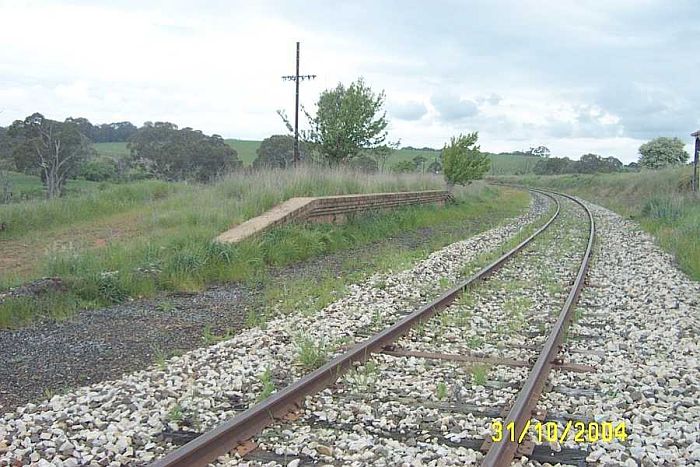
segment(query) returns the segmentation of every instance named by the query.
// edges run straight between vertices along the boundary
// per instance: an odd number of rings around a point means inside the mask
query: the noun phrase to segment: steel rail
[[[513,460],[518,448],[520,436],[532,417],[535,407],[544,387],[555,358],[562,348],[563,340],[573,315],[575,306],[583,288],[587,271],[592,253],[595,236],[595,223],[592,213],[586,205],[573,197],[562,193],[552,192],[574,201],[584,209],[588,217],[589,223],[589,237],[587,247],[582,259],[576,278],[552,330],[526,380],[504,422],[503,440],[492,444],[482,462],[482,466],[491,467],[501,467],[510,465]],[[512,432],[505,427],[512,422],[514,423]],[[529,439],[527,432],[523,439]]]
[[[433,301],[410,313],[395,323],[362,342],[264,400],[184,445],[172,451],[152,463],[152,467],[166,467],[205,466],[217,458],[230,452],[238,446],[290,412],[298,408],[306,396],[312,395],[331,385],[356,362],[366,362],[371,354],[377,352],[403,335],[413,327],[449,305],[468,287],[496,271],[507,261],[548,228],[560,214],[561,207],[559,201],[553,196],[543,191],[532,189],[554,200],[556,210],[550,219],[527,238],[492,262],[459,284],[445,292]]]

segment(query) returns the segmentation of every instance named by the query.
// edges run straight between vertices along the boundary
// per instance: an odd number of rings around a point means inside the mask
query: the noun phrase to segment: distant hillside
[[[489,175],[522,175],[531,174],[534,166],[539,158],[537,157],[503,153],[499,154],[487,153],[492,161],[492,166]],[[423,156],[428,160],[428,164],[440,156],[440,151],[423,148],[417,149],[402,148],[395,152],[391,157],[388,165],[393,166],[398,162],[404,160],[410,161],[419,156]]]
[[[248,140],[230,139],[225,139],[226,143],[233,147],[237,151],[239,159],[242,161],[245,166],[250,166],[257,156],[256,151],[260,145],[261,141]]]
[[[492,166],[489,175],[524,175],[532,173],[532,169],[537,161],[537,157],[508,154],[496,154],[488,153],[492,160]],[[391,167],[404,160],[411,161],[418,156],[426,157],[426,165],[438,158],[440,154],[440,150],[432,150],[428,148],[415,149],[403,148],[393,152],[388,161],[387,165]],[[226,143],[236,150],[240,159],[245,166],[250,166],[256,157],[256,151],[261,141],[232,139],[226,139]],[[94,146],[98,154],[118,158],[123,157],[129,154],[126,143],[96,143]]]

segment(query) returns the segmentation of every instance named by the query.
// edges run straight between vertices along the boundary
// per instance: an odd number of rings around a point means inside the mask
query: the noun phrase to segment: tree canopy
[[[51,198],[61,195],[67,179],[76,174],[84,160],[93,153],[89,140],[79,130],[79,126],[74,122],[67,120],[62,123],[45,118],[42,114],[35,113],[22,120],[15,121],[8,130],[8,135],[12,140],[12,152],[16,168],[28,174],[39,174],[46,190],[46,197]]]
[[[688,160],[689,154],[685,151],[683,141],[676,137],[658,137],[640,146],[639,150],[640,156],[639,163],[642,167],[652,169],[662,168],[670,165],[674,165],[684,163]]]
[[[293,163],[293,155],[294,137],[289,135],[273,135],[263,140],[256,151],[257,156],[253,163],[253,167],[260,168],[264,167],[281,168],[285,168],[290,167]],[[308,159],[307,151],[303,142],[300,142],[299,152],[301,161]]]
[[[317,112],[315,118],[307,114],[311,128],[306,134],[306,138],[320,154],[323,160],[332,166],[344,163],[357,156],[364,151],[378,150],[387,145],[387,124],[386,114],[382,109],[385,102],[385,96],[383,92],[376,94],[365,83],[361,78],[346,87],[340,83],[335,88],[322,92],[317,103]]]
[[[77,125],[81,133],[87,137],[92,141],[97,143],[106,142],[126,142],[139,129],[129,121],[121,122],[117,122],[94,125],[87,119],[82,117],[73,118],[69,117],[65,122],[72,123]]]
[[[456,137],[452,137],[449,144],[446,144],[442,152],[443,171],[448,187],[457,184],[466,185],[470,183],[474,180],[481,179],[485,173],[490,169],[491,162],[487,155],[480,152],[480,146],[476,145],[478,138],[478,132],[474,132],[466,135],[461,134]]]
[[[620,160],[614,157],[603,157],[599,155],[590,153],[582,155],[578,161],[570,159],[566,157],[562,158],[555,157],[543,158],[537,162],[533,168],[534,173],[540,175],[551,175],[571,173],[604,173],[617,172],[622,170],[624,166]]]
[[[147,171],[159,178],[170,180],[194,179],[200,181],[208,181],[216,176],[241,165],[236,151],[232,148],[218,135],[207,136],[200,131],[189,128],[178,129],[177,125],[167,122],[146,122],[131,138],[128,144],[133,159],[143,166]]]
[[[541,145],[536,147],[531,147],[529,151],[529,155],[546,158],[550,157],[551,153],[551,151],[545,146]]]

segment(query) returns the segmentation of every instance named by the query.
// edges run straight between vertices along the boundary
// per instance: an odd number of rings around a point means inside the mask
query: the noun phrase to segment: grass
[[[490,370],[490,367],[486,365],[476,365],[471,367],[470,371],[472,376],[472,382],[476,385],[483,386],[487,381],[487,377]]]
[[[700,199],[689,191],[691,172],[691,167],[677,167],[655,171],[644,171],[633,173],[549,176],[504,177],[499,180],[554,189],[578,196],[606,207],[625,217],[637,221],[643,229],[653,235],[664,250],[674,255],[681,269],[695,280],[700,280]]]
[[[276,387],[272,377],[272,373],[269,367],[259,376],[259,381],[262,387],[261,391],[257,398],[257,402],[261,401],[268,398],[270,396],[276,391]]]
[[[0,321],[3,327],[22,325],[35,316],[65,315],[79,307],[96,307],[135,298],[155,296],[159,291],[195,291],[214,282],[242,281],[254,284],[267,283],[269,266],[282,266],[311,257],[366,244],[421,227],[476,222],[475,231],[519,213],[527,203],[528,196],[521,192],[477,184],[456,193],[459,203],[440,209],[429,207],[406,208],[381,214],[359,216],[342,225],[313,224],[306,226],[286,226],[241,244],[226,246],[212,243],[211,239],[229,226],[261,213],[276,203],[295,195],[303,195],[441,188],[441,181],[432,177],[384,175],[357,177],[350,173],[334,171],[274,171],[245,176],[234,175],[212,185],[161,184],[157,182],[141,182],[116,186],[100,192],[52,201],[33,201],[0,207],[0,215],[8,214],[16,223],[0,235],[0,245],[14,245],[18,258],[26,251],[47,253],[38,257],[33,268],[21,274],[5,269],[0,277],[0,288],[42,276],[58,276],[65,280],[70,290],[70,300],[58,307],[42,306],[31,312],[32,305],[11,303],[0,304]],[[268,301],[277,301],[282,311],[311,310],[319,309],[337,298],[347,283],[361,279],[369,269],[393,268],[417,259],[453,240],[449,235],[435,235],[429,247],[416,250],[393,250],[391,254],[379,255],[368,265],[347,264],[347,269],[357,269],[359,273],[342,278],[330,277],[312,284],[303,281],[287,284],[286,290],[266,287]],[[126,233],[98,247],[81,245],[80,241],[97,221],[106,225],[115,219],[132,218],[133,227],[122,226]],[[60,249],[50,248],[54,239],[72,233],[72,244]],[[267,315],[251,313],[245,318],[248,325],[263,325]],[[115,201],[114,193],[129,195]]]
[[[27,323],[38,317],[59,320],[69,317],[80,305],[80,301],[73,293],[68,293],[50,292],[42,295],[37,298],[23,297],[14,297],[5,299],[0,305],[0,329],[5,328],[13,328]]]
[[[235,149],[238,154],[238,158],[243,162],[244,166],[251,166],[253,162],[257,157],[256,151],[260,145],[260,141],[247,140],[231,139],[227,139],[226,143],[234,149]]]
[[[12,194],[11,202],[20,202],[33,199],[41,199],[45,198],[45,191],[40,179],[38,176],[28,175],[21,173],[8,171],[7,174],[10,185],[10,190]],[[105,186],[105,184],[84,180],[69,180],[66,186],[66,195],[71,196],[79,195],[97,190]]]
[[[227,329],[225,333],[220,335],[213,333],[210,326],[206,326],[203,330],[202,335],[202,340],[205,345],[210,346],[229,339],[233,337],[233,332]]]
[[[438,227],[431,232],[431,241],[429,247],[405,248],[392,243],[385,244],[367,253],[357,253],[342,262],[339,271],[316,278],[303,277],[281,282],[279,279],[263,281],[265,301],[270,308],[249,313],[246,320],[248,326],[264,326],[267,320],[279,313],[300,312],[307,315],[314,313],[342,296],[349,284],[356,283],[366,279],[373,274],[401,270],[424,258],[431,252],[468,235],[464,230],[455,238],[448,227],[459,224],[462,229],[467,225],[472,226],[466,230],[476,232],[500,223],[503,218],[518,214],[527,204],[527,196],[520,192],[511,190],[495,192],[490,188],[474,186],[469,190],[461,193],[459,204],[438,210],[427,208],[435,216],[419,217],[418,224],[413,225],[412,229],[422,226]],[[376,311],[372,318],[372,325],[378,328],[382,324],[384,317]],[[461,315],[453,318],[458,323],[463,323],[465,318]],[[380,280],[375,286],[380,289],[387,286]],[[389,218],[403,213],[397,212],[388,214]],[[386,221],[387,215],[377,218]],[[371,216],[366,221],[370,222],[374,221]]]
[[[173,406],[168,413],[166,418],[170,422],[181,422],[184,418],[184,412],[182,406],[178,403]]]
[[[295,343],[297,351],[296,363],[302,368],[309,371],[318,368],[326,362],[329,354],[329,348],[323,340],[317,342],[308,336],[300,335],[295,338]]]
[[[107,142],[105,143],[94,143],[93,147],[99,156],[110,157],[110,158],[121,159],[127,158],[130,154],[130,152],[127,147],[127,142]]]
[[[439,400],[443,400],[447,397],[448,391],[448,389],[446,383],[442,381],[437,383],[436,390],[436,398]]]
[[[369,391],[373,389],[380,372],[376,362],[369,360],[360,365],[353,368],[354,370],[347,372],[345,376],[346,380],[360,391],[365,392]]]

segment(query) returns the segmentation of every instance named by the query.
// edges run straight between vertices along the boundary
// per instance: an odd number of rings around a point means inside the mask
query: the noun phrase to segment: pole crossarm
[[[282,81],[291,81],[295,82],[295,115],[294,140],[293,161],[296,166],[300,159],[299,150],[299,133],[298,129],[299,111],[299,84],[301,81],[314,79],[318,76],[314,74],[300,75],[299,71],[300,57],[300,42],[296,42],[296,73],[293,75],[288,75],[282,76]]]

